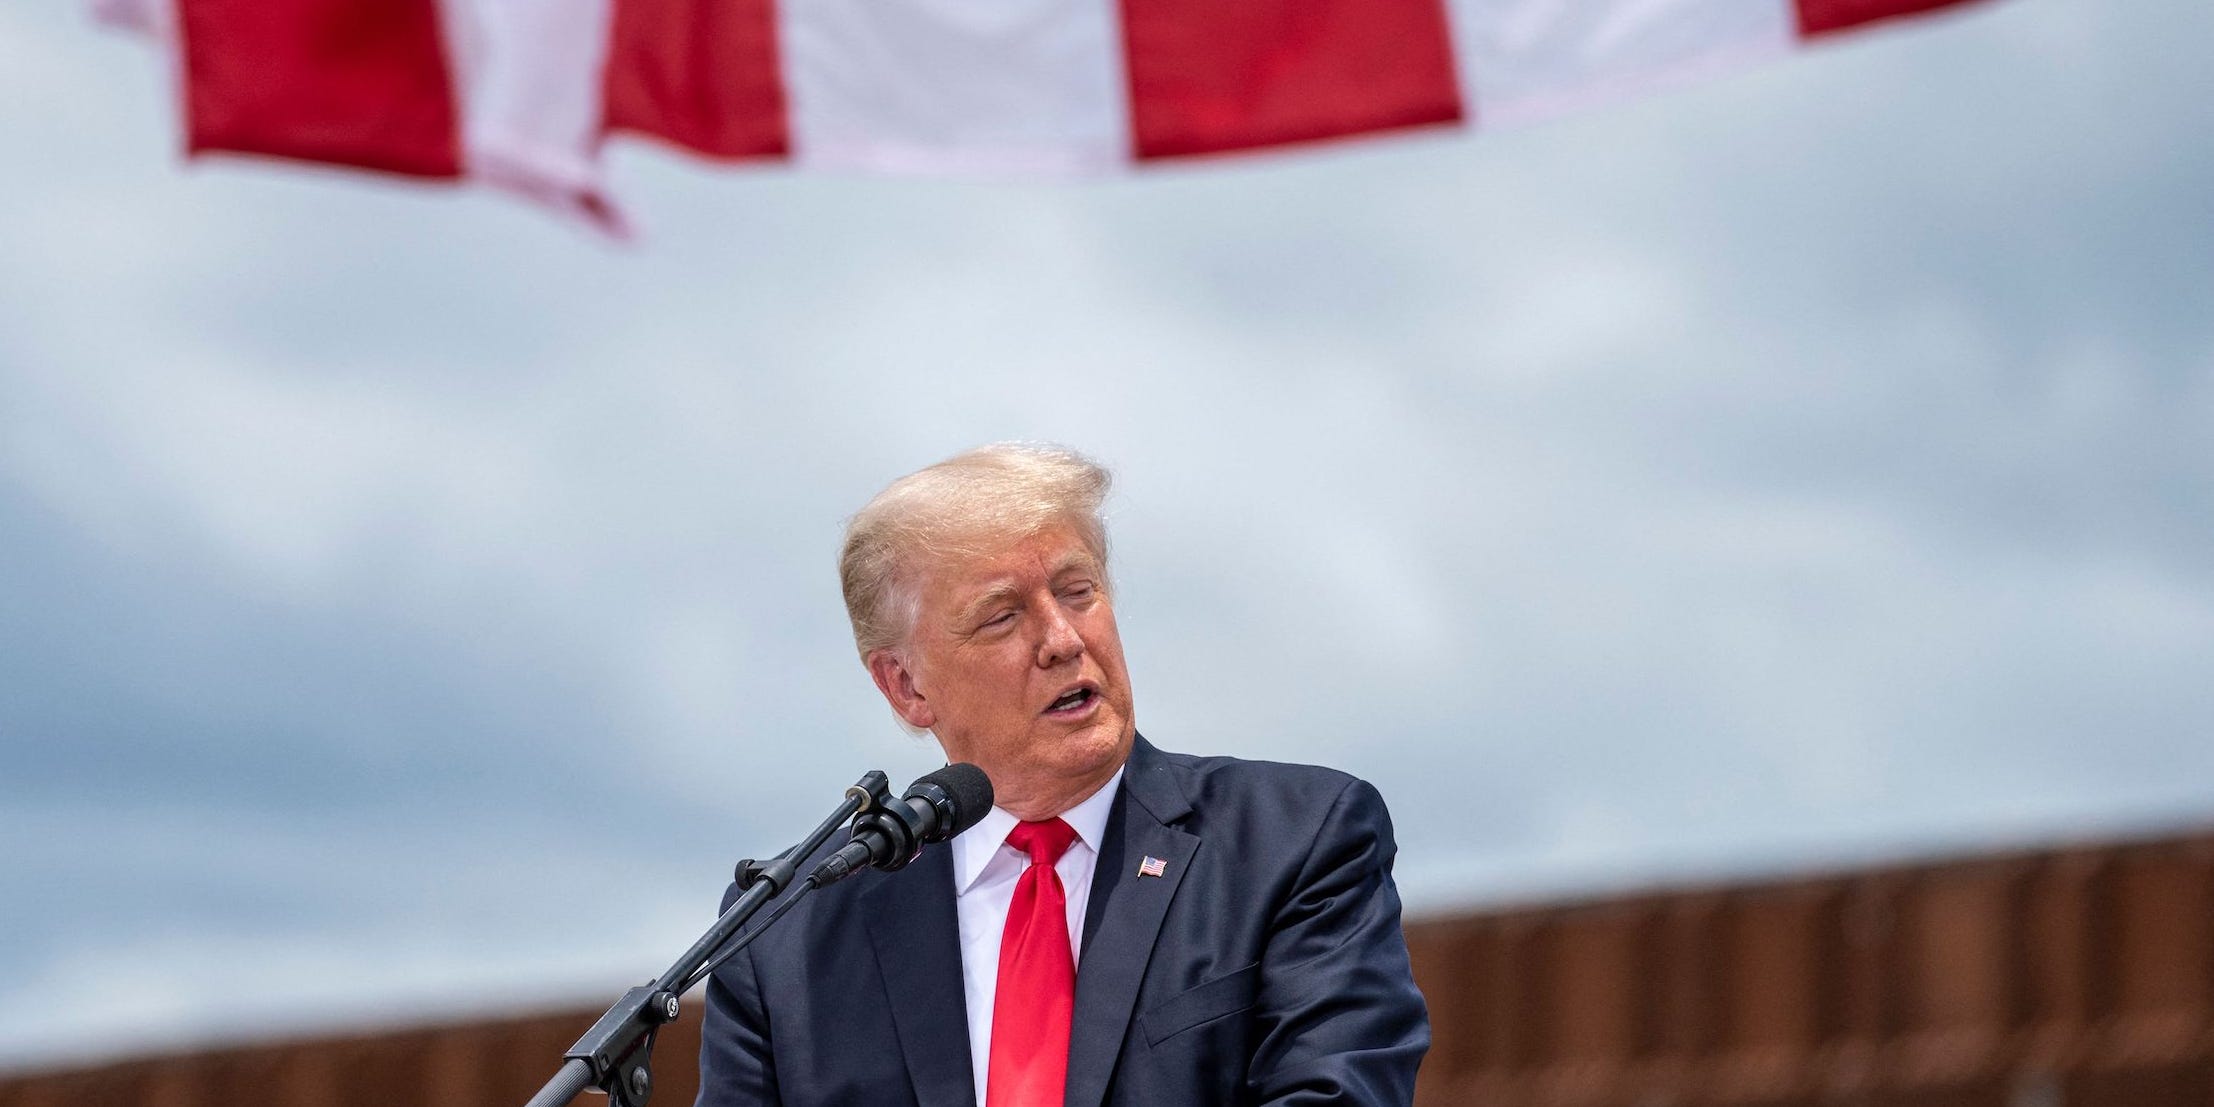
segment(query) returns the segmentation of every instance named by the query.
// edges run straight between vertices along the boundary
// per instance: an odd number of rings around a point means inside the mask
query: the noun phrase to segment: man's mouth
[[[1046,714],[1069,714],[1084,710],[1098,695],[1092,689],[1080,687],[1065,693],[1049,704],[1046,710]]]

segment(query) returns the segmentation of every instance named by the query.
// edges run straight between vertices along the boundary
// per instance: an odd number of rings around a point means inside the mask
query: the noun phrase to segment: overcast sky
[[[1113,465],[1118,599],[1143,730],[1164,748],[1327,762],[1375,780],[1399,819],[1402,888],[1417,911],[2179,825],[2214,815],[2214,12],[2200,0],[2015,0],[1842,42],[1746,75],[1520,132],[1390,139],[1074,186],[996,186],[732,171],[625,146],[614,170],[647,241],[616,250],[501,197],[244,161],[179,165],[169,78],[153,51],[93,29],[68,2],[0,6],[0,934],[0,1064],[560,1001],[596,1002],[663,967],[707,922],[733,859],[781,849],[871,766],[903,783],[935,762],[892,723],[852,654],[832,569],[841,520],[891,477],[981,441],[1064,441]]]

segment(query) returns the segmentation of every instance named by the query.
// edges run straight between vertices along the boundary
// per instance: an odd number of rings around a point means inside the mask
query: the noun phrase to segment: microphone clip
[[[733,881],[741,892],[764,880],[771,882],[772,894],[781,893],[790,883],[800,859],[787,853],[769,861],[760,861],[748,858],[736,862]],[[853,816],[855,823],[873,813],[882,813],[891,802],[888,777],[881,770],[868,770],[860,780],[846,790],[847,798],[861,804]]]

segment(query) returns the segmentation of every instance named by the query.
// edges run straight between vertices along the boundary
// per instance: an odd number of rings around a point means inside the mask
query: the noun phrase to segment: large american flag
[[[712,159],[789,161],[806,167],[1005,176],[1103,173],[1147,163],[1408,128],[1482,128],[1528,120],[1785,53],[1834,32],[1957,4],[1962,0],[93,0],[102,19],[150,34],[175,53],[182,80],[187,150],[271,155],[424,177],[485,180],[611,225],[600,152],[610,134],[645,135]]]

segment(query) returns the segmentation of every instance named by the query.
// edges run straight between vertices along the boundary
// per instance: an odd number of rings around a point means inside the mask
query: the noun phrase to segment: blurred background
[[[83,1103],[60,1073],[110,1072],[102,1097],[190,1102],[219,1054],[267,1077],[285,1041],[368,1042],[415,1026],[488,1103],[531,1088],[614,992],[662,968],[708,922],[733,860],[781,849],[872,766],[903,783],[935,760],[895,726],[854,658],[832,570],[842,519],[890,478],[976,443],[1013,438],[1066,442],[1114,467],[1117,599],[1144,732],[1164,748],[1330,763],[1376,782],[1398,818],[1399,871],[1442,1040],[1424,1080],[1433,1103],[1691,1103],[1686,1065],[1728,1045],[1747,1074],[1710,1095],[1741,1103],[2214,1103],[2214,846],[2214,311],[2214,8],[2187,0],[2012,0],[1860,35],[1749,72],[1544,125],[1471,137],[1430,134],[1164,168],[1097,183],[1000,185],[717,168],[648,145],[619,145],[613,167],[644,241],[616,248],[498,195],[236,160],[178,164],[173,76],[143,44],[100,32],[71,4],[0,7],[0,1022],[0,1090]],[[2182,1074],[2096,1093],[2042,1073],[2137,1056]],[[1940,1014],[1981,1033],[1928,1057],[1886,1045]],[[327,1067],[284,1079],[318,1102],[360,1084]],[[148,1055],[202,1075],[149,1084]],[[2114,1024],[2140,994],[2164,1023]]]

